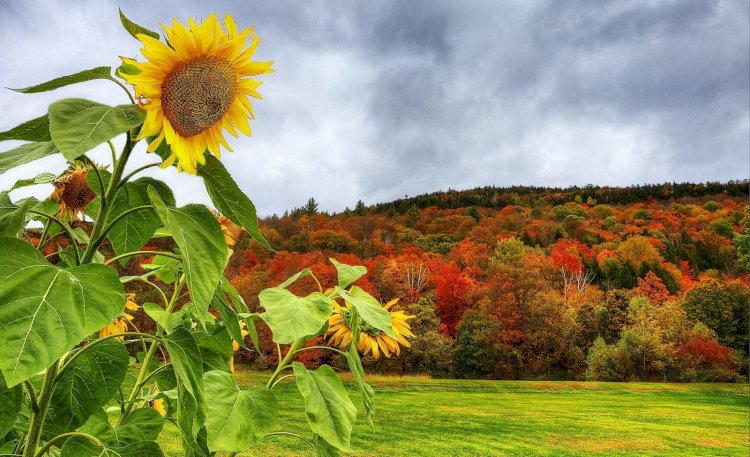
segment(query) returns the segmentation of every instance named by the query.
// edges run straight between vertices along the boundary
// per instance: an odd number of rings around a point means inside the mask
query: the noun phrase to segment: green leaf
[[[52,182],[57,176],[51,173],[39,173],[36,177],[17,180],[14,184],[8,191],[11,191],[20,188],[35,185],[42,184],[46,184]]]
[[[199,427],[204,423],[206,408],[204,397],[203,375],[203,362],[200,349],[191,332],[184,327],[180,327],[164,338],[165,345],[169,353],[178,383],[178,387],[188,394],[194,403],[197,422]]]
[[[353,286],[348,292],[342,288],[337,286],[335,289],[338,294],[355,308],[362,320],[371,326],[384,332],[388,335],[395,338],[392,328],[392,322],[390,314],[376,299],[357,286]]]
[[[332,258],[328,259],[336,268],[338,275],[338,283],[341,288],[346,288],[368,272],[365,266],[351,266],[343,264]]]
[[[144,34],[158,40],[160,38],[159,34],[155,32],[145,28],[135,23],[129,19],[125,15],[120,8],[119,13],[121,22],[126,31],[132,36],[137,39],[137,34]]]
[[[315,335],[329,318],[333,310],[333,302],[326,296],[317,292],[305,297],[298,297],[286,289],[278,287],[273,287],[262,291],[259,295],[260,305],[264,307],[266,311],[260,315],[273,332],[273,341],[280,344],[287,344],[306,336]]]
[[[207,407],[208,417],[206,423],[206,427],[208,434],[208,446],[211,451],[242,451],[254,444],[272,430],[276,417],[277,406],[275,397],[271,391],[264,387],[240,388],[232,374],[222,371],[210,371],[204,374],[204,381],[206,389],[211,392],[211,399]]]
[[[0,343],[0,368],[9,386],[13,386],[30,378],[48,367],[87,336],[108,324],[122,313],[125,301],[122,288],[116,271],[104,265],[91,264],[65,269],[50,264],[33,246],[17,238],[0,237]]]
[[[239,313],[249,313],[249,309],[243,298],[241,296],[236,289],[227,278],[223,276],[221,280],[220,288],[229,298]],[[255,320],[251,317],[246,317],[244,320],[248,332],[254,347],[256,351],[260,352],[259,338],[255,324]]]
[[[153,209],[144,209],[128,214],[118,221],[110,231],[107,236],[116,255],[140,250],[149,240],[161,225],[161,221]],[[143,177],[131,182],[126,183],[118,192],[114,200],[107,220],[108,224],[126,211],[135,207],[151,204],[148,194],[148,189],[151,185],[168,205],[174,205],[175,201],[171,189],[163,182],[147,177]],[[126,258],[121,260],[121,265],[125,265],[130,259]]]
[[[145,118],[145,112],[136,105],[122,105],[113,107],[80,98],[70,98],[53,103],[49,108],[50,130],[53,142],[69,162],[74,160],[93,148],[109,140],[142,124]]]
[[[256,214],[256,209],[253,203],[241,190],[221,162],[214,156],[206,154],[206,164],[198,170],[198,174],[203,177],[207,192],[216,208],[232,221],[245,228],[252,237],[266,249],[274,251],[261,233]]]
[[[47,114],[26,122],[14,128],[4,132],[0,132],[0,141],[13,140],[40,142],[46,142],[51,141],[51,136],[49,132],[49,119]]]
[[[82,437],[75,437],[68,439],[62,447],[60,457],[136,456],[151,457],[160,457],[164,455],[155,441],[163,428],[164,421],[157,411],[150,408],[141,408],[132,411],[119,426],[113,427],[107,420],[107,416],[102,412],[93,416],[80,430],[95,437],[104,443],[105,449]]]
[[[83,82],[99,79],[110,79],[111,67],[97,67],[92,69],[86,70],[70,75],[63,76],[37,85],[19,89],[10,89],[14,91],[24,93],[35,93],[53,90],[73,84]]]
[[[0,376],[0,410],[3,414],[0,414],[0,440],[12,429],[17,417],[21,410],[23,394],[21,385],[19,385],[9,388],[6,384],[4,379]]]
[[[135,75],[141,73],[141,70],[134,65],[130,63],[123,60],[123,63],[115,70],[115,74],[119,77],[125,79],[125,76],[130,75]]]
[[[237,342],[242,348],[247,348],[242,335],[238,316],[227,300],[221,287],[218,287],[214,295],[212,305],[219,313],[225,326],[233,340]]]
[[[351,321],[352,341],[346,355],[347,361],[351,372],[360,391],[365,408],[367,421],[372,426],[374,426],[373,420],[375,412],[375,394],[374,390],[364,379],[364,369],[362,365],[359,353],[357,348],[360,335],[360,319],[355,309],[352,314]]]
[[[45,157],[57,153],[59,149],[50,141],[38,142],[24,144],[13,149],[0,153],[0,175],[13,168]]]
[[[169,333],[181,325],[183,321],[183,314],[181,311],[169,313],[160,306],[154,303],[144,303],[142,307],[145,313]]]
[[[232,340],[226,328],[211,323],[207,332],[201,331],[194,331],[192,334],[196,341],[200,351],[203,364],[203,372],[214,370],[219,370],[229,372],[229,361],[233,355]]]
[[[356,417],[356,409],[348,395],[340,379],[330,366],[322,365],[315,371],[308,370],[304,365],[294,361],[293,366],[297,386],[304,400],[306,417],[311,430],[331,445],[341,450],[346,451],[350,450],[351,433]]]
[[[315,448],[316,453],[316,457],[339,457],[341,454],[339,450],[329,444],[323,439],[319,435],[315,435],[312,442]]]
[[[169,231],[180,250],[183,258],[183,267],[185,272],[188,289],[197,313],[202,319],[202,325],[208,318],[208,308],[221,277],[227,261],[228,249],[222,232],[219,223],[205,206],[194,204],[187,205],[181,208],[168,208],[154,188],[148,187],[148,194],[162,223]]]
[[[22,230],[26,224],[26,215],[29,208],[38,202],[36,199],[27,199],[21,203],[21,205],[12,207],[0,206],[0,236],[18,237]]]
[[[305,269],[293,275],[283,282],[276,287],[281,288],[285,288],[300,279],[307,276],[313,276],[312,270],[309,268],[305,268]]]
[[[129,363],[129,355],[124,345],[112,340],[106,340],[87,349],[62,376],[55,387],[52,398],[49,413],[45,422],[45,431],[50,437],[73,430],[84,424],[89,418],[93,414],[116,395],[125,378]]]

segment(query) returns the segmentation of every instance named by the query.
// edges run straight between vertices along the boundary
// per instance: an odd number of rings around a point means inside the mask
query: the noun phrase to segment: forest
[[[259,309],[258,293],[310,266],[322,283],[335,282],[336,272],[329,258],[353,265],[365,265],[369,273],[356,283],[383,303],[398,299],[397,307],[413,318],[408,321],[414,334],[407,349],[381,357],[365,356],[365,367],[376,372],[458,378],[627,381],[738,382],[747,379],[748,345],[748,180],[724,183],[672,184],[618,188],[486,188],[436,193],[370,206],[361,203],[336,215],[322,212],[313,198],[300,208],[262,219],[261,230],[276,252],[263,249],[242,229],[218,215],[233,252],[225,274],[252,308]],[[240,351],[235,362],[260,369],[276,366],[277,356],[269,331],[259,323],[260,351]],[[310,350],[300,354],[306,365],[344,366],[346,362],[330,351]],[[123,267],[134,275],[157,259],[140,255]],[[308,293],[317,287],[309,276],[289,287],[296,293]],[[153,289],[139,290],[139,302],[153,300]],[[148,327],[147,317],[135,315],[135,323]],[[328,343],[320,336],[308,343],[308,347]]]

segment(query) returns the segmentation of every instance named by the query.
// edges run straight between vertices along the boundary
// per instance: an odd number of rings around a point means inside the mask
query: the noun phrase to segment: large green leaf
[[[225,327],[214,324],[209,324],[206,332],[200,330],[192,332],[200,351],[201,356],[203,363],[203,372],[214,370],[219,370],[229,372],[229,361],[233,355],[232,339]]]
[[[70,75],[63,76],[40,84],[24,88],[16,89],[10,89],[17,92],[26,93],[35,93],[53,90],[73,84],[99,79],[110,79],[111,69],[110,67],[97,67],[92,69],[86,70]]]
[[[377,300],[358,286],[353,286],[349,291],[337,286],[335,289],[338,294],[355,308],[362,320],[371,326],[384,332],[388,335],[395,338],[392,328],[392,322],[390,314]]]
[[[121,314],[125,301],[121,284],[115,270],[103,265],[93,264],[63,269],[49,263],[39,251],[29,244],[17,238],[0,237],[0,349],[0,368],[9,386],[13,386],[31,377],[48,367],[66,352],[79,343],[89,334],[102,328]]]
[[[30,198],[23,201],[20,205],[11,207],[3,206],[0,203],[0,236],[4,236],[17,237],[26,224],[26,215],[29,208],[39,202],[36,199]]]
[[[221,277],[227,261],[228,249],[222,232],[219,223],[205,206],[194,204],[187,205],[181,208],[170,208],[166,206],[156,190],[149,186],[148,193],[151,200],[161,221],[169,232],[181,251],[188,289],[195,309],[204,324],[208,317],[208,308]]]
[[[195,411],[198,427],[204,423],[206,407],[204,398],[203,371],[203,362],[199,346],[191,332],[184,327],[180,327],[164,338],[165,345],[169,353],[179,386],[194,401]]]
[[[112,227],[107,236],[116,255],[139,250],[147,243],[161,225],[161,221],[153,209],[142,209],[127,214]],[[175,201],[172,191],[164,182],[148,177],[143,177],[133,181],[127,182],[118,192],[112,204],[107,220],[108,224],[130,209],[151,204],[148,192],[149,186],[153,186],[166,204],[173,206]],[[89,185],[98,196],[102,194],[98,181],[94,173],[90,173],[88,177]],[[88,213],[93,216],[97,215],[100,200],[97,198],[90,206]],[[125,258],[120,261],[123,266],[131,259]],[[102,170],[103,177],[108,179],[110,174]]]
[[[286,289],[278,287],[273,287],[262,291],[259,295],[260,304],[267,310],[260,315],[273,332],[273,341],[280,344],[290,343],[299,338],[316,334],[327,321],[333,310],[333,302],[326,296],[317,292],[305,297],[298,297]]]
[[[211,400],[207,405],[208,414],[206,424],[208,435],[208,446],[211,451],[243,451],[255,443],[272,430],[276,416],[277,404],[273,393],[265,387],[240,388],[232,374],[222,371],[210,371],[204,374],[204,381],[207,391],[211,392]]]
[[[50,132],[55,145],[69,161],[74,160],[93,148],[109,140],[142,124],[145,118],[145,111],[134,105],[123,105],[112,107],[84,99],[72,98],[58,101],[49,106]]]
[[[228,331],[232,339],[238,343],[241,347],[245,348],[247,347],[243,338],[239,319],[236,313],[227,300],[224,291],[222,287],[217,287],[212,304],[212,305],[219,313],[222,319],[224,325]]]
[[[235,223],[244,227],[255,240],[267,249],[273,251],[273,249],[263,236],[259,228],[255,207],[251,200],[244,194],[221,162],[214,156],[207,153],[205,165],[198,170],[198,174],[203,177],[206,189],[212,201],[218,210]]]
[[[296,384],[304,400],[307,421],[312,431],[321,437],[331,445],[346,452],[350,449],[351,432],[356,418],[356,409],[348,395],[340,379],[330,366],[324,364],[314,371],[308,370],[302,363],[294,362],[293,368],[296,379]]]
[[[223,276],[221,280],[220,288],[229,298],[239,313],[249,313],[249,309],[243,298],[241,296],[236,289],[227,278]],[[255,324],[255,320],[251,317],[246,317],[244,320],[248,332],[254,347],[256,351],[260,352],[259,338]]]
[[[19,385],[9,388],[6,384],[4,379],[0,376],[0,411],[3,414],[0,414],[0,440],[12,428],[20,411],[21,411],[23,394],[21,386]]]
[[[113,340],[108,340],[96,344],[86,350],[62,376],[55,387],[50,405],[51,409],[45,422],[45,432],[51,436],[74,430],[85,423],[90,416],[114,397],[125,378],[129,362],[129,353],[123,345]]]
[[[11,140],[15,140],[41,142],[51,141],[51,137],[49,131],[49,119],[47,114],[26,122],[5,132],[0,132],[0,141]]]
[[[122,24],[126,31],[132,35],[136,40],[138,34],[144,34],[158,40],[160,38],[159,34],[155,32],[145,28],[139,25],[127,18],[121,10],[119,10],[120,19]]]
[[[0,153],[0,175],[13,168],[50,155],[57,153],[58,149],[52,141],[45,141],[43,142],[36,142],[24,144],[13,149]]]
[[[368,272],[365,266],[352,266],[343,264],[332,258],[328,259],[335,267],[337,271],[339,287],[346,288]]]
[[[121,424],[113,426],[108,422],[107,417],[100,409],[80,430],[97,438],[104,444],[103,448],[82,437],[74,437],[66,440],[61,449],[60,457],[136,456],[151,457],[160,457],[164,455],[155,441],[163,427],[164,419],[156,411],[150,408],[142,408],[132,411]]]

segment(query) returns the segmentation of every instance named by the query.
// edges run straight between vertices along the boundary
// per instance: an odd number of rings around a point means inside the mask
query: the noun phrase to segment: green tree
[[[727,283],[714,280],[700,283],[686,294],[683,306],[690,322],[701,322],[711,329],[716,332],[720,343],[748,354],[748,301],[749,291],[747,286],[737,283]]]
[[[410,304],[407,309],[408,314],[415,317],[409,321],[414,338],[410,341],[411,347],[403,356],[404,364],[407,370],[414,372],[427,373],[434,377],[446,377],[450,375],[452,370],[452,340],[437,330],[440,322],[435,310],[435,304],[427,298],[420,298],[418,302]]]
[[[457,329],[453,355],[453,363],[455,375],[460,378],[515,379],[519,379],[521,375],[522,358],[518,351],[511,347],[500,342],[499,336],[502,329],[497,318],[483,313],[477,310],[470,310],[464,314]]]

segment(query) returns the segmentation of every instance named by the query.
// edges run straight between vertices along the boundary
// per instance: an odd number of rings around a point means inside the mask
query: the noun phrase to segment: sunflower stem
[[[136,102],[129,90],[126,86],[116,79],[110,76],[107,79],[115,83],[119,86],[125,91],[129,98],[132,104],[136,105]]]
[[[90,241],[85,252],[81,263],[85,264],[90,263],[103,240],[102,231],[110,210],[110,203],[113,202],[118,190],[118,185],[121,179],[126,165],[134,146],[131,134],[131,132],[127,132],[127,140],[120,158],[115,161],[114,168],[106,191],[101,200],[100,208],[95,221],[90,237]],[[110,142],[110,147],[113,147]]]
[[[35,210],[28,210],[28,213],[34,214],[42,216],[47,217],[49,221],[55,222],[57,224],[64,230],[70,241],[70,245],[74,247],[74,254],[76,262],[76,266],[82,264],[82,262],[78,248],[77,244],[71,230],[68,225],[61,220],[54,216]]]
[[[175,259],[181,260],[181,257],[173,253],[165,251],[152,251],[143,250],[139,251],[134,251],[121,254],[106,260],[103,264],[107,265],[115,261],[120,259],[137,255],[145,254],[152,255],[158,255]]]
[[[30,421],[23,457],[35,457],[37,454],[37,449],[39,445],[42,431],[48,410],[52,399],[58,367],[58,360],[47,369],[43,385],[38,398],[38,411],[33,414]]]
[[[126,401],[125,408],[119,419],[120,426],[131,412],[137,395],[141,385],[147,377],[150,363],[161,343],[161,337],[165,329],[157,324],[157,328],[156,333],[149,349],[144,358],[138,375],[134,384],[134,387]],[[179,300],[180,293],[186,281],[185,275],[182,275],[176,284],[170,301],[165,309],[166,313],[170,313]]]
[[[122,187],[123,186],[135,175],[140,172],[149,168],[155,167],[161,165],[161,161],[157,163],[153,163],[142,166],[137,168],[128,174],[124,177],[122,179],[118,185],[118,187]]]
[[[291,345],[287,353],[283,359],[282,359],[266,385],[266,387],[270,389],[276,380],[283,370],[289,363],[297,351],[297,350],[306,340],[305,338],[301,338],[294,341]]]
[[[97,180],[99,185],[100,193],[101,191],[102,193],[105,188],[104,181],[100,171],[94,162],[89,158],[85,155],[82,156],[83,161],[90,165],[91,167],[94,171],[97,177]],[[103,195],[102,198],[103,200]]]

